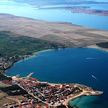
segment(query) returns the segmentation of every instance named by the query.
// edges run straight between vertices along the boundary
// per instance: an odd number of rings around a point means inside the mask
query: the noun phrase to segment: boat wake
[[[92,60],[97,58],[87,57],[86,60]]]
[[[92,75],[90,76],[96,80],[98,80],[96,76]]]

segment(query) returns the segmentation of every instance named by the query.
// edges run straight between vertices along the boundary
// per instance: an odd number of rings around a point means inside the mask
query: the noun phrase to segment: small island
[[[69,10],[73,13],[81,13],[94,15],[107,16],[108,16],[108,11],[106,10],[90,9],[92,8],[88,6],[79,6],[73,7],[75,6],[67,7],[63,6],[65,7],[52,7],[48,8],[50,7],[46,8],[41,8],[44,9],[62,9]]]
[[[101,91],[95,91],[91,88],[84,85],[72,83],[64,84],[52,83],[46,82],[42,82],[34,78],[30,78],[33,73],[32,73],[27,76],[28,77],[23,77],[21,78],[17,76],[11,76],[13,77],[5,76],[6,77],[12,79],[10,80],[2,80],[2,83],[11,84],[10,89],[12,85],[13,87],[17,89],[15,90],[13,90],[11,89],[11,94],[18,94],[18,92],[24,91],[22,92],[26,99],[20,100],[16,98],[14,101],[14,98],[10,97],[8,98],[12,100],[13,98],[13,102],[4,104],[5,107],[10,108],[16,108],[16,106],[20,108],[20,107],[25,105],[26,106],[30,105],[34,108],[38,108],[36,107],[40,105],[40,108],[43,106],[46,108],[58,108],[60,106],[64,106],[68,108],[68,105],[69,101],[81,96],[86,95],[86,96],[95,95],[99,95],[104,93]],[[72,108],[77,108],[73,106]],[[26,95],[26,96],[24,95],[25,93]],[[18,89],[19,88],[21,89]],[[8,89],[7,90],[8,92]],[[20,96],[21,98],[21,95]]]

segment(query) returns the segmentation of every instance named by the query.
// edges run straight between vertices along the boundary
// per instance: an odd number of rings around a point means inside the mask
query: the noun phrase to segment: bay
[[[95,49],[89,48],[71,48],[67,49],[51,50],[36,53],[38,56],[27,59],[26,60],[15,63],[14,66],[9,69],[6,73],[8,75],[9,75],[13,76],[18,74],[21,76],[27,76],[29,73],[34,72],[33,76],[32,77],[36,78],[41,81],[46,81],[56,83],[77,83],[84,84],[91,87],[95,90],[100,90],[104,92],[104,95],[98,96],[82,97],[75,99],[77,100],[70,101],[71,106],[72,105],[74,104],[76,105],[80,108],[107,108],[108,98],[108,89],[107,85],[108,79],[108,52],[103,51]],[[93,77],[91,76],[95,76],[95,78]],[[88,105],[89,103],[89,107]]]
[[[87,48],[82,49],[78,48],[79,49],[67,49],[55,50],[51,50],[44,52],[39,52],[37,57],[34,57],[15,63],[15,65],[6,72],[9,75],[15,75],[20,74],[21,76],[25,76],[32,72],[34,72],[33,78],[34,77],[42,81],[46,81],[58,83],[79,83],[87,85],[91,87],[96,90],[100,90],[104,91],[104,95],[98,96],[94,96],[86,97],[88,96],[83,96],[72,101],[71,100],[69,104],[78,106],[80,108],[106,108],[108,107],[107,102],[108,104],[108,90],[107,86],[108,80],[108,53],[106,52],[95,49],[85,49]],[[0,13],[12,14],[13,15],[30,18],[49,21],[59,21],[68,22],[79,25],[83,26],[87,26],[89,27],[108,31],[108,16],[103,16],[93,15],[78,13],[72,13],[71,11],[63,9],[62,10],[58,9],[41,9],[40,6],[32,5],[25,3],[15,2],[11,0],[0,0]],[[108,5],[106,4],[83,4],[81,5],[75,5],[78,6],[89,6],[91,10],[92,9],[99,9],[108,10]],[[71,5],[64,5],[59,4],[59,6],[59,7],[63,7],[65,6],[69,7]],[[107,2],[107,0],[96,0],[94,1],[103,2]],[[53,5],[55,6],[49,6],[52,7],[57,7],[58,5]],[[97,77],[95,78],[91,77],[93,76]]]

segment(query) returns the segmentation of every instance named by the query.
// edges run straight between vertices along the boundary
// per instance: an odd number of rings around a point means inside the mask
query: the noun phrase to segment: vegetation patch
[[[108,42],[104,42],[96,44],[97,45],[100,47],[104,48],[108,48]]]
[[[13,79],[10,77],[8,77],[3,74],[0,74],[0,81],[4,80],[8,80],[11,81]]]
[[[0,90],[1,90],[6,93],[10,96],[21,95],[27,94],[27,92],[20,88],[16,85],[14,85],[12,86],[0,88]]]
[[[34,52],[46,49],[54,49],[66,47],[63,45],[58,43],[50,42],[48,41],[35,38],[33,38],[25,36],[19,36],[12,33],[8,31],[1,31],[0,34],[0,56],[6,56],[11,57],[9,56],[24,55],[30,55]]]

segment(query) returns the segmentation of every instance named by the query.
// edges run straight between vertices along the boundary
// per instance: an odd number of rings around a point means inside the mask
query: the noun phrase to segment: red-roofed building
[[[38,79],[32,78],[31,79],[32,81],[36,81]]]

